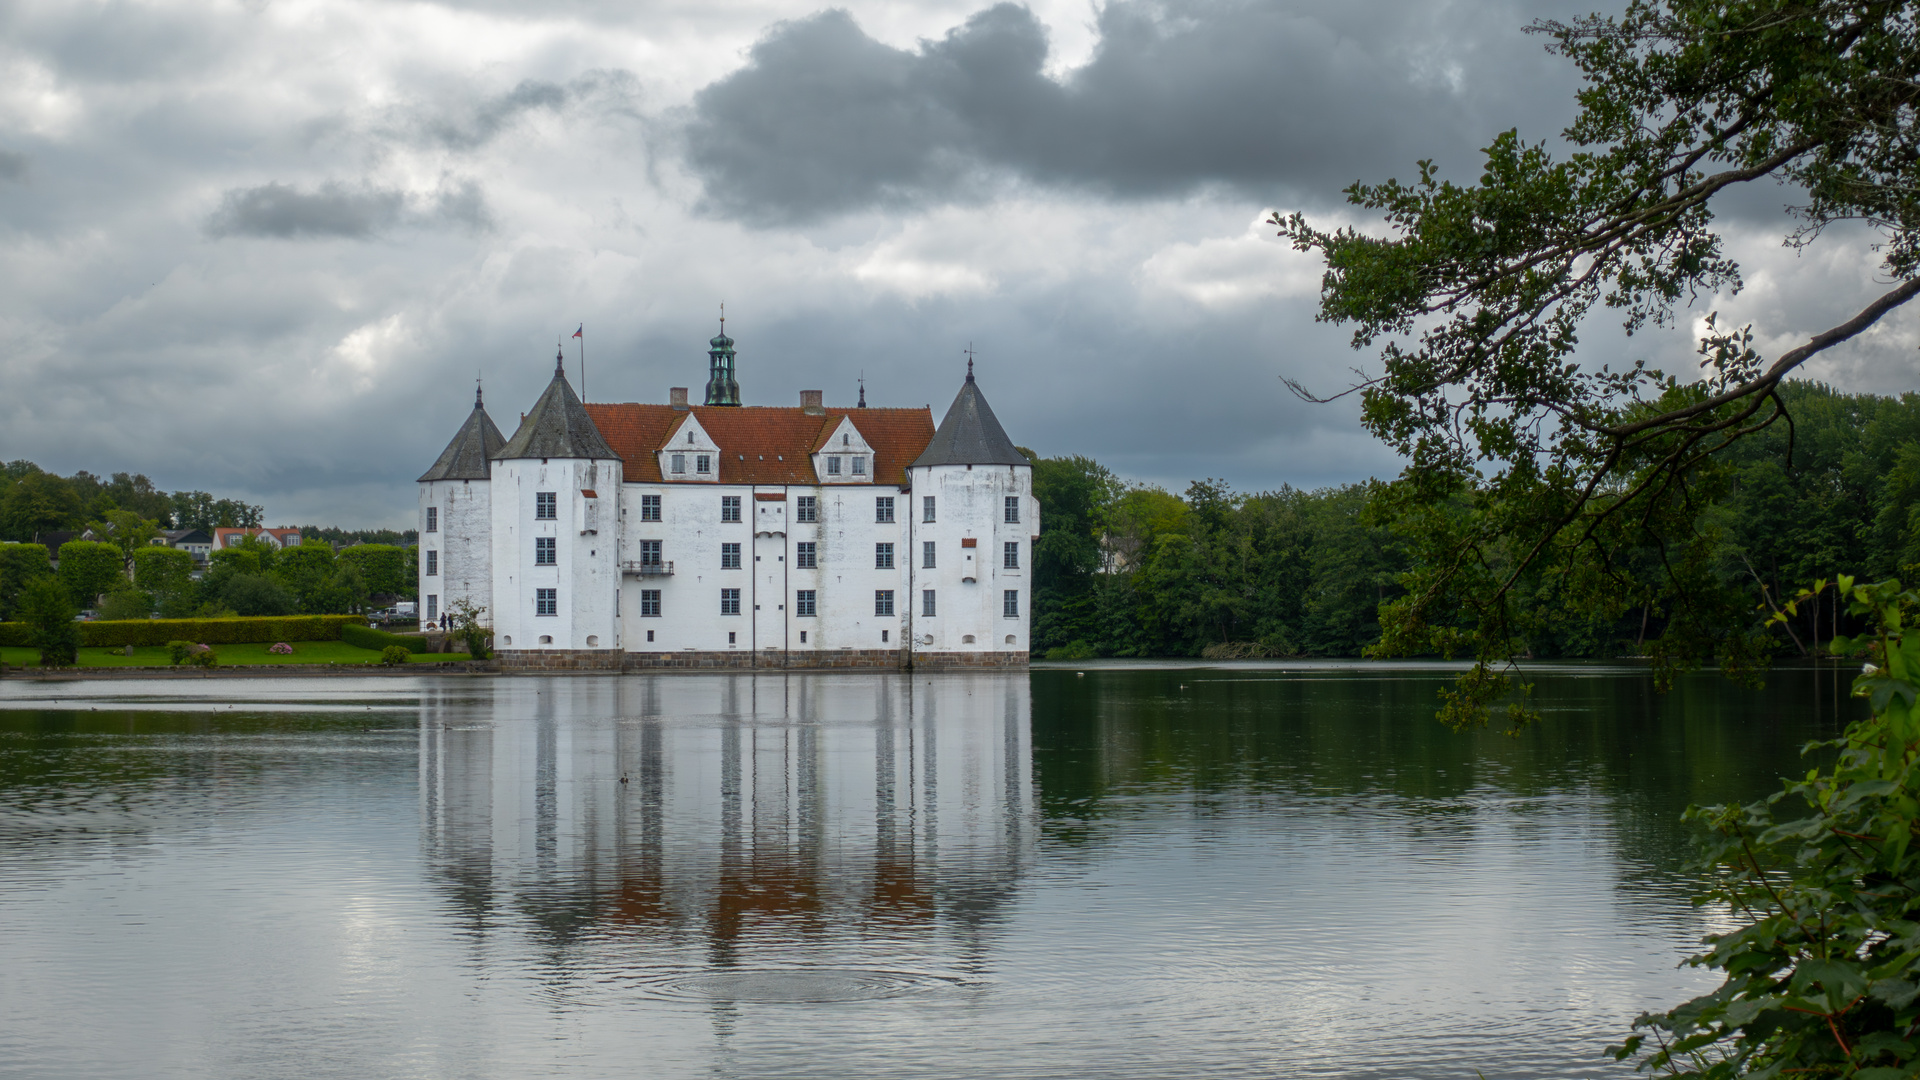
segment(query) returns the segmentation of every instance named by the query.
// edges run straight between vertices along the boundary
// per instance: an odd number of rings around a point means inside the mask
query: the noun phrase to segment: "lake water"
[[[1566,666],[1536,672],[1546,722],[1521,736],[1449,734],[1431,716],[1448,672],[1435,665],[1086,666],[1018,674],[566,677],[0,682],[0,1075],[30,1077],[1456,1077],[1627,1076],[1600,1055],[1642,1009],[1678,1002],[1716,980],[1675,966],[1719,917],[1691,908],[1685,805],[1759,797],[1804,765],[1798,749],[1853,716],[1841,672],[1777,671],[1763,693],[1698,675],[1662,698],[1636,669]]]

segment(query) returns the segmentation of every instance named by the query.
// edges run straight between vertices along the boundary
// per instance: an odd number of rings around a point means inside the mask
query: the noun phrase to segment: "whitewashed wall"
[[[433,615],[444,613],[459,599],[492,612],[492,582],[491,506],[488,481],[449,480],[419,484],[419,535],[418,582],[419,610],[422,620],[429,615],[429,598],[433,596]],[[427,508],[438,509],[437,531],[427,532]],[[437,552],[437,575],[427,575],[428,551]]]
[[[606,650],[621,648],[618,608],[621,463],[614,461],[516,459],[494,462],[492,486],[493,612],[496,646],[503,649]],[[550,536],[556,539],[556,563],[550,566],[537,566],[535,537]],[[536,589],[557,588],[557,615],[536,615]],[[536,519],[536,494],[545,490],[556,494],[556,519]],[[598,498],[588,499],[583,492],[593,490]]]
[[[909,469],[912,503],[901,512],[911,516],[911,631],[916,651],[961,652],[1027,651],[1031,605],[1032,537],[1039,533],[1039,506],[1032,496],[1031,467],[1000,465],[947,465]],[[936,593],[936,614],[930,618],[921,615],[921,593],[929,588]],[[1004,522],[1004,500],[1008,495],[1020,499],[1019,522]],[[1003,543],[1018,543],[1018,569],[1003,567]],[[929,540],[936,544],[936,566],[929,570],[922,566],[922,545]],[[1010,619],[1003,614],[1004,592],[1018,592],[1018,615]],[[936,498],[936,521],[923,521],[923,498],[930,495]],[[970,537],[977,545],[969,550],[961,544]]]

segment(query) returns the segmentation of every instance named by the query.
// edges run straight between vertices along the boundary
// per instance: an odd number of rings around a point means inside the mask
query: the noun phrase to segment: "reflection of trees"
[[[613,680],[516,680],[500,683],[491,705],[425,704],[421,747],[423,830],[431,862],[451,904],[478,929],[494,921],[498,907],[514,910],[553,954],[586,941],[694,936],[716,965],[743,962],[759,943],[917,937],[936,932],[977,940],[999,917],[1031,859],[1028,702],[1025,676],[919,679],[834,676],[673,675]]]
[[[1044,670],[1033,673],[1034,775],[1047,837],[1067,843],[1090,841],[1101,818],[1128,811],[1129,795],[1175,793],[1204,809],[1211,802],[1268,802],[1278,809],[1317,797],[1338,797],[1360,810],[1378,799],[1392,802],[1394,828],[1441,827],[1489,790],[1525,799],[1589,790],[1612,800],[1624,853],[1635,862],[1670,867],[1686,856],[1685,832],[1676,819],[1687,804],[1751,800],[1775,788],[1780,776],[1804,770],[1799,749],[1809,739],[1832,736],[1858,703],[1842,697],[1851,672],[1782,669],[1769,674],[1766,691],[1745,691],[1710,673],[1684,678],[1670,694],[1654,693],[1650,678],[1565,668],[1529,676],[1546,719],[1517,738],[1491,731],[1459,736],[1433,720],[1437,691],[1451,679],[1449,673],[1390,669],[1323,673],[1256,669],[1096,671],[1081,679],[1071,671]]]

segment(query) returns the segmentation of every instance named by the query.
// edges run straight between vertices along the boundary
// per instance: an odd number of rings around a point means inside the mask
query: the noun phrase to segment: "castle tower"
[[[617,558],[622,462],[603,437],[565,377],[563,357],[557,354],[552,381],[512,437],[493,455],[492,532],[495,647],[504,653],[606,652],[618,649],[619,568]]]
[[[710,340],[710,377],[706,390],[705,405],[739,407],[741,403],[739,387],[735,372],[735,361],[734,340],[726,335],[724,326],[725,318],[721,316],[721,333]]]
[[[492,580],[491,519],[490,496],[491,458],[507,442],[485,410],[478,385],[472,411],[431,468],[419,478],[419,545],[418,590],[421,620],[436,619],[463,600],[477,609],[491,609]]]
[[[925,451],[906,469],[909,487],[908,590],[909,639],[913,652],[957,655],[962,663],[990,661],[991,654],[1028,653],[1033,545],[1039,534],[1038,505],[1032,494],[1032,463],[1010,440],[977,386],[970,359],[966,379]]]

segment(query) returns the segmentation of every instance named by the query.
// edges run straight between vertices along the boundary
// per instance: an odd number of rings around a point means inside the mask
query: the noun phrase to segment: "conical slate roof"
[[[532,409],[522,421],[514,436],[492,455],[492,459],[549,458],[581,458],[612,459],[618,456],[604,439],[566,379],[561,361],[557,355],[553,380]]]
[[[448,480],[487,480],[490,476],[490,459],[507,441],[484,409],[478,388],[474,407],[466,420],[431,468],[419,478],[420,482]]]
[[[995,464],[1028,465],[1032,464],[1012,443],[981,393],[970,370],[965,382],[925,450],[913,463],[913,467],[964,464]]]

